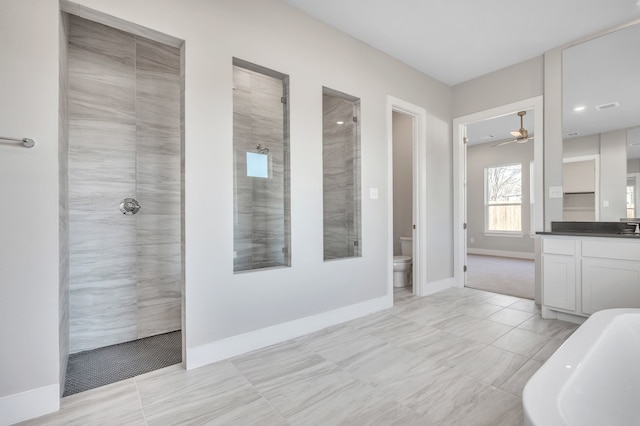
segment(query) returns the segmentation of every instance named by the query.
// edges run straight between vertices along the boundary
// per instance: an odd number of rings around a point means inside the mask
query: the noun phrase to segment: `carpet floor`
[[[182,362],[182,340],[181,331],[177,331],[119,344],[73,354],[69,356],[65,385],[64,397],[117,382],[178,363]]]
[[[469,254],[467,257],[467,281],[466,286],[471,288],[503,294],[528,299],[534,299],[535,267],[535,262],[531,260]]]

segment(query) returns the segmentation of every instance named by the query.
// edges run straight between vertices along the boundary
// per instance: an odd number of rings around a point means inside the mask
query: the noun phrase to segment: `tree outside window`
[[[522,168],[521,164],[512,164],[503,166],[485,168],[486,206],[486,231],[513,232],[521,232],[522,227],[521,222],[522,213],[521,209],[522,205]]]

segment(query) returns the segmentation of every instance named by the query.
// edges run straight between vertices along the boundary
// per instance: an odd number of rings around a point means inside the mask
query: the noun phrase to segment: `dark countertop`
[[[632,239],[636,239],[640,240],[640,234],[627,233],[623,234],[611,233],[582,232],[562,231],[553,231],[549,232],[545,231],[546,232],[536,232],[537,235],[563,236],[588,237],[598,237],[615,238]]]
[[[556,235],[563,236],[592,237],[622,238],[629,239],[640,239],[640,233],[635,233],[637,223],[627,222],[551,222],[551,231],[537,232],[538,235]]]

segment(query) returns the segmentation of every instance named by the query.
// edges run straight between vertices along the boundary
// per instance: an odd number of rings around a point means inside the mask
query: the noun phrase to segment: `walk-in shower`
[[[181,330],[182,320],[183,262],[182,249],[183,222],[182,181],[182,62],[180,49],[73,15],[65,15],[67,45],[60,51],[65,53],[67,81],[61,82],[61,97],[66,115],[67,141],[60,142],[66,151],[61,153],[61,182],[68,185],[68,215],[61,228],[68,228],[68,353],[72,354]],[[181,354],[181,338],[176,349]]]
[[[362,251],[361,236],[361,193],[360,148],[360,100],[353,96],[325,87],[323,91],[323,244],[324,260],[329,260],[361,256]]]
[[[290,181],[288,103],[288,76],[239,59],[233,59],[233,112],[234,182],[234,272],[281,266],[290,266],[291,253],[290,246]]]

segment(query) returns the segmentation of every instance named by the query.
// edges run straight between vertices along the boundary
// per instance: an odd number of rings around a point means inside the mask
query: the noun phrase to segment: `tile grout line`
[[[144,423],[148,426],[148,422],[146,418],[146,415],[143,402],[141,397],[140,390],[138,384],[138,377],[134,377],[134,381],[136,386],[136,390],[140,404],[140,408],[142,413]]]
[[[266,401],[269,406],[288,424],[292,424],[288,420],[288,418],[284,416],[285,415],[279,411],[272,403],[256,386],[235,364],[232,360],[229,360],[229,364],[236,370],[238,374],[244,378],[250,385],[255,392],[259,394],[262,399]]]

